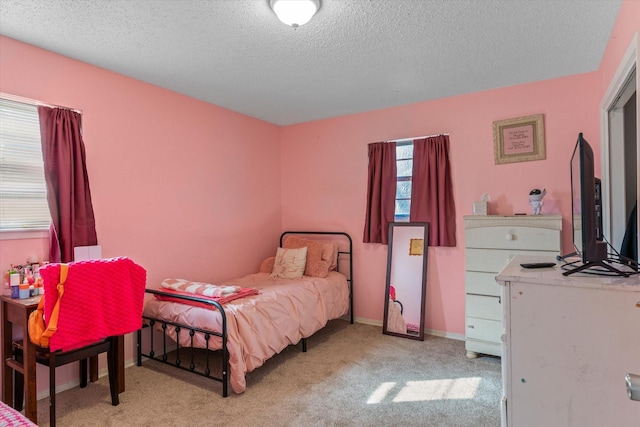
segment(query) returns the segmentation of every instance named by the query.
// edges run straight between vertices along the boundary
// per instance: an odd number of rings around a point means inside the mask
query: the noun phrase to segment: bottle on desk
[[[20,274],[15,271],[16,270],[11,270],[9,273],[9,280],[11,291],[11,298],[16,299],[20,298],[19,297]]]
[[[37,295],[44,295],[43,280],[42,278],[38,276],[35,280],[35,290],[34,294]]]
[[[19,285],[19,298],[22,299],[26,299],[30,297],[29,289],[29,285],[28,282]]]
[[[11,297],[12,299],[16,299],[20,298],[19,289],[19,284],[11,284]]]

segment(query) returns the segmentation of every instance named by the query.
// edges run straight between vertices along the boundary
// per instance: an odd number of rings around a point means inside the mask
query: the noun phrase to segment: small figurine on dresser
[[[542,200],[546,193],[546,189],[541,190],[537,189],[532,189],[529,194],[529,203],[533,210],[533,215],[538,215],[541,213],[541,209],[544,204]]]

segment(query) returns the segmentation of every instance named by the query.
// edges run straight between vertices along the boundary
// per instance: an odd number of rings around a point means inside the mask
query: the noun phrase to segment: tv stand
[[[504,311],[502,374],[503,383],[502,412],[502,427],[539,426],[600,426],[637,427],[640,414],[640,403],[629,400],[625,392],[625,373],[639,370],[640,340],[638,326],[640,319],[640,274],[629,277],[606,277],[584,274],[565,276],[560,274],[559,267],[534,270],[522,269],[521,263],[545,261],[545,257],[516,257],[495,279],[503,286],[502,306]]]
[[[590,274],[606,276],[614,276],[629,277],[633,274],[637,274],[637,271],[622,270],[612,265],[614,263],[621,264],[620,260],[613,258],[606,258],[599,261],[589,261],[564,271],[562,274],[566,276],[589,269]],[[581,261],[575,261],[573,262],[567,263],[562,267],[565,269],[574,265]]]

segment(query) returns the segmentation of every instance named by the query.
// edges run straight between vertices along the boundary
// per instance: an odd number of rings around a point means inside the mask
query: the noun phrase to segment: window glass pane
[[[395,221],[408,221],[409,217],[410,209],[410,200],[396,200],[395,209]]]
[[[399,142],[396,146],[397,185],[396,192],[395,221],[409,221],[411,190],[411,183],[413,160],[413,142]]]
[[[411,177],[412,175],[412,159],[408,159],[410,160],[405,160],[397,161],[397,176],[400,177]]]
[[[412,181],[409,180],[405,181],[398,181],[397,184],[396,195],[396,199],[410,199],[411,197],[411,182]]]
[[[396,158],[399,159],[409,159],[413,157],[413,144],[411,143],[409,144],[404,144],[400,145],[400,144],[396,145]]]

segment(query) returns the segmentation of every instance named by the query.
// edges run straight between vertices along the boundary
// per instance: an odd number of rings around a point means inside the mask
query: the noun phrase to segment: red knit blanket
[[[140,329],[142,324],[142,315],[146,277],[146,271],[127,257],[82,261],[69,263],[68,274],[64,287],[64,293],[61,300],[57,332],[50,338],[50,350],[71,350],[93,343],[110,336],[123,335]],[[49,318],[58,296],[57,289],[60,273],[60,264],[50,264],[39,269],[44,282],[45,320]]]

